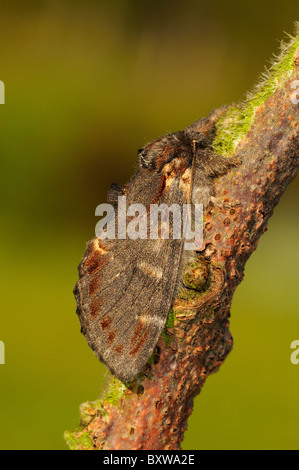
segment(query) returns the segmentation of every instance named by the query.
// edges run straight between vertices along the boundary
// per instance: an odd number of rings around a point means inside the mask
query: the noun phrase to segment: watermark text
[[[296,104],[295,105],[299,104],[299,80],[294,80],[291,84],[291,88],[295,90],[291,93],[291,100],[292,104]]]
[[[5,86],[3,81],[0,81],[0,104],[5,104]]]
[[[0,341],[0,364],[5,364],[5,346],[3,341]]]
[[[127,205],[126,196],[118,196],[117,212],[112,205],[107,203],[98,205],[94,214],[103,218],[96,224],[95,233],[97,238],[104,239],[124,239],[128,238],[133,240],[140,239],[144,240],[149,239],[154,240],[159,239],[170,240],[168,239],[177,240],[184,239],[184,246],[185,250],[200,250],[203,242],[203,204],[173,204],[169,206],[165,203],[161,204],[152,204],[147,208],[142,204],[135,204]]]
[[[290,359],[293,365],[299,364],[299,340],[294,340],[291,344],[291,349],[295,349],[294,350],[291,355]]]

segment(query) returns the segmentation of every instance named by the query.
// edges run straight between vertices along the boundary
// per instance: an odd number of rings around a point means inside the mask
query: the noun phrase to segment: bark
[[[81,427],[72,433],[66,433],[66,439],[71,448],[86,449],[175,450],[180,448],[189,415],[192,411],[194,397],[199,393],[208,375],[217,371],[232,348],[233,342],[229,329],[230,308],[234,291],[243,278],[245,263],[256,248],[260,237],[267,228],[267,224],[274,208],[287,187],[296,175],[299,159],[299,105],[294,98],[294,81],[299,79],[299,60],[298,37],[280,61],[291,55],[288,67],[278,69],[276,64],[265,81],[242,107],[230,107],[213,112],[209,118],[198,121],[193,126],[209,135],[216,133],[215,150],[226,152],[221,140],[227,131],[226,142],[234,141],[233,153],[242,163],[235,169],[215,181],[216,195],[221,204],[212,206],[205,215],[204,226],[204,248],[198,255],[198,265],[189,266],[188,277],[191,284],[203,276],[204,282],[200,281],[195,290],[185,288],[175,301],[164,333],[160,339],[152,360],[134,381],[125,385],[112,378],[105,396],[97,402],[81,404]],[[251,119],[249,125],[247,118],[251,112]],[[237,130],[240,138],[236,139]]]

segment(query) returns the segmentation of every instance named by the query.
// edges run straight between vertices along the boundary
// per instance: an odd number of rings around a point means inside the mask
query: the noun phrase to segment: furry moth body
[[[179,284],[183,263],[184,239],[167,239],[105,239],[95,238],[89,242],[79,268],[79,278],[74,291],[81,330],[95,354],[117,378],[124,382],[131,380],[145,365],[152,353],[164,327]],[[212,152],[205,136],[191,127],[183,131],[163,136],[139,151],[137,170],[135,174],[123,188],[113,184],[108,194],[108,202],[116,204],[119,195],[126,195],[128,205],[135,203],[143,204],[147,209],[152,204],[203,204],[206,208],[214,196],[213,178],[226,173],[236,163],[231,159],[224,158]]]

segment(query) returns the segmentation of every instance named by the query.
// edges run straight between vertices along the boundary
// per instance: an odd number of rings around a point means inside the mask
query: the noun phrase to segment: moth
[[[74,290],[81,329],[89,345],[96,355],[120,381],[127,382],[140,372],[152,354],[164,327],[181,279],[182,271],[185,261],[184,238],[176,239],[170,237],[166,240],[161,236],[156,239],[141,239],[119,238],[105,239],[96,237],[88,243],[86,250],[78,269],[79,279]],[[108,202],[113,203],[118,211],[117,204],[119,196],[126,196],[127,204],[142,204],[148,209],[154,204],[177,204],[181,207],[185,204],[203,204],[204,208],[215,201],[214,178],[224,174],[237,163],[233,159],[220,156],[212,151],[207,136],[197,130],[193,124],[182,131],[165,135],[152,142],[138,152],[137,172],[123,188],[114,183],[108,193]]]

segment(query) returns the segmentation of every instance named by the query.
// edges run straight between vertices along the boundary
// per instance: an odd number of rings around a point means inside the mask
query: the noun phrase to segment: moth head
[[[178,133],[169,134],[164,136],[149,144],[144,149],[139,149],[138,153],[139,165],[144,168],[160,172],[163,167],[173,159],[178,157],[190,160],[190,141],[188,136],[183,132],[176,132]]]
[[[186,131],[186,133],[190,139],[191,145],[193,152],[196,152],[196,150],[208,148],[210,144],[208,139],[205,134],[202,133],[198,131],[192,130],[188,131]]]

